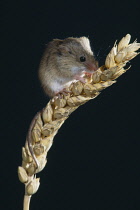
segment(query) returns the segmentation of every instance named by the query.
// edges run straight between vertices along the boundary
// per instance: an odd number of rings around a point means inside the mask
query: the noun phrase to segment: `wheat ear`
[[[62,95],[62,98],[52,98],[48,103],[46,107],[36,115],[31,124],[27,137],[25,145],[22,149],[22,165],[18,169],[18,175],[21,182],[25,184],[25,192],[23,208],[25,210],[29,210],[30,199],[33,194],[38,190],[40,182],[39,183],[39,178],[36,178],[36,173],[40,172],[45,166],[47,162],[46,156],[49,150],[52,145],[54,136],[55,136],[59,129],[72,112],[76,110],[79,106],[96,97],[100,94],[100,91],[110,86],[117,81],[114,81],[129,69],[124,69],[127,62],[139,54],[140,53],[135,52],[140,48],[140,44],[135,41],[133,43],[129,44],[131,36],[128,34],[122,38],[118,45],[115,43],[109,54],[107,56],[105,61],[105,65],[101,66],[92,76],[91,78],[87,78],[87,83],[83,84],[79,81],[70,85],[69,89],[70,93],[67,95]]]

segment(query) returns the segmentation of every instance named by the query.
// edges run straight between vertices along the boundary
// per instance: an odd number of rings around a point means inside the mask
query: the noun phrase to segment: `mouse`
[[[77,80],[83,82],[81,83],[86,83],[85,75],[92,75],[98,68],[98,62],[95,58],[93,51],[91,49],[90,42],[88,38],[84,36],[79,38],[69,37],[62,40],[60,39],[54,39],[48,43],[45,50],[39,66],[39,79],[44,90],[47,95],[51,98],[62,93],[62,94],[67,92],[66,89],[70,84],[77,81]]]

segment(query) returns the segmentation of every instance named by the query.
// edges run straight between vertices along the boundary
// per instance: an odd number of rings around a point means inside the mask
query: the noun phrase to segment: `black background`
[[[71,36],[77,37],[84,36],[88,36],[95,53],[101,66],[103,64],[105,57],[113,45],[116,39],[118,40],[128,33],[132,34],[132,42],[137,38],[140,43],[140,8],[139,1],[102,1],[32,1],[5,1],[1,5],[2,14],[1,21],[1,55],[1,93],[2,91],[1,102],[2,106],[1,111],[1,177],[2,184],[1,193],[2,209],[22,209],[22,203],[24,192],[24,185],[19,182],[17,175],[17,168],[21,163],[21,149],[25,142],[26,135],[30,122],[34,115],[46,105],[49,100],[42,91],[37,75],[39,63],[46,44],[54,38],[65,38]],[[72,114],[59,131],[54,140],[54,143],[48,154],[48,162],[44,170],[36,176],[41,177],[41,183],[39,191],[32,197],[30,210],[71,210],[80,209],[89,210],[116,209],[140,209],[140,157],[139,152],[140,148],[139,129],[139,90],[140,66],[139,64],[140,56],[138,56],[130,62],[132,66],[130,70],[119,78],[117,83],[103,91],[98,97],[82,106]]]

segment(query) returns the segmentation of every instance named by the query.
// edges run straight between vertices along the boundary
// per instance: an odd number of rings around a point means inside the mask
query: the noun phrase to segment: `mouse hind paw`
[[[55,97],[59,97],[57,98],[62,99],[64,94],[64,96],[65,96],[69,94],[70,93],[72,92],[70,91],[65,88],[64,89],[58,92],[55,92]]]

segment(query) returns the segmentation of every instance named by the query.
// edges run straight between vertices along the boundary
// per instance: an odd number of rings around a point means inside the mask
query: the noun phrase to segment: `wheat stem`
[[[23,208],[23,210],[29,210],[30,202],[31,198],[31,194],[30,196],[28,195],[24,195]]]
[[[22,148],[22,165],[18,169],[18,173],[20,181],[25,184],[24,210],[29,210],[29,207],[31,196],[38,190],[40,182],[39,183],[39,178],[36,178],[36,173],[40,172],[45,166],[47,162],[46,156],[49,150],[53,143],[53,139],[59,129],[72,112],[76,110],[79,106],[94,98],[98,96],[102,90],[110,86],[116,82],[115,80],[129,69],[124,68],[127,62],[139,54],[140,53],[135,52],[140,48],[140,43],[134,42],[131,44],[129,44],[131,36],[128,33],[117,45],[116,42],[110,52],[107,56],[105,61],[105,65],[101,66],[92,76],[91,78],[87,78],[87,83],[83,84],[79,81],[75,83],[71,84],[68,90],[70,93],[66,96],[62,94],[62,98],[52,98],[44,109],[37,114],[33,120],[29,129],[28,135],[26,140],[25,147]]]

